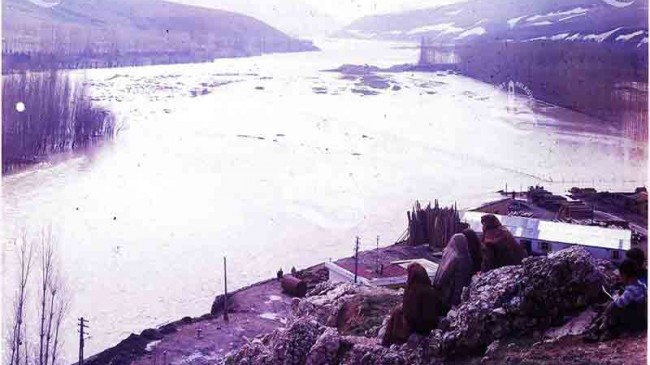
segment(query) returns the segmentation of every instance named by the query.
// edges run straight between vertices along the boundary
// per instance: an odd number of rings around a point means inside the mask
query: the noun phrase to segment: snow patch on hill
[[[460,34],[456,39],[460,39],[465,38],[471,36],[478,36],[486,34],[488,32],[482,27],[475,27]]]
[[[598,34],[593,34],[587,35],[582,38],[585,40],[593,40],[598,42],[602,42],[604,41],[612,35],[622,28],[621,26],[610,31]]]
[[[464,31],[465,29],[454,26],[454,23],[443,23],[439,24],[419,27],[411,30],[406,34],[415,34],[428,32],[433,31],[437,31],[443,33],[443,34],[448,33],[458,33]]]
[[[616,37],[616,41],[628,41],[640,35],[642,35],[647,32],[641,30],[628,34],[623,34]]]
[[[536,15],[532,16],[527,19],[529,21],[536,21],[541,19],[554,18],[562,16],[562,17],[566,16],[570,16],[583,15],[587,13],[588,9],[583,8],[579,7],[566,11],[562,11],[552,12],[542,15]]]

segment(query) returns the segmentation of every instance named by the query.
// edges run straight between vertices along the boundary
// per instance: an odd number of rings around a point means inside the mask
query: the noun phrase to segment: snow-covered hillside
[[[613,0],[553,0],[549,1],[527,0],[474,0],[474,1],[400,13],[365,17],[354,22],[339,32],[339,36],[375,39],[412,40],[426,39],[430,41],[442,43],[464,43],[474,41],[487,41],[502,40],[525,41],[541,40],[570,41],[619,42],[638,47],[648,44],[648,0],[636,0],[624,3]]]

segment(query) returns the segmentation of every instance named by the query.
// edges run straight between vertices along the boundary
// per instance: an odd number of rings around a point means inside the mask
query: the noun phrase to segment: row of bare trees
[[[2,160],[3,174],[16,168],[46,160],[49,155],[85,148],[97,141],[112,138],[115,132],[115,117],[108,109],[95,105],[89,97],[87,87],[82,81],[74,80],[64,71],[51,70],[46,72],[27,72],[3,76],[2,91],[3,96],[2,115]]]
[[[14,300],[10,321],[6,327],[7,332],[6,345],[6,363],[10,365],[57,365],[61,364],[60,351],[62,343],[61,327],[70,307],[70,297],[66,289],[56,253],[56,246],[50,227],[42,231],[37,239],[33,240],[29,239],[27,232],[23,231],[19,237],[13,240],[12,244],[16,251],[16,276]],[[35,291],[37,295],[37,301],[31,302],[31,296]],[[14,288],[13,284],[8,287]]]

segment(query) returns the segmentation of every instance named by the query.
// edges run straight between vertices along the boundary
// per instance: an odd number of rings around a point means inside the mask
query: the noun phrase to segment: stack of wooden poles
[[[423,210],[419,202],[416,202],[412,211],[407,212],[408,220],[408,236],[407,243],[412,246],[425,244],[429,244],[432,250],[440,250],[444,248],[453,234],[460,232],[460,221],[456,205],[441,208],[435,199],[433,208],[430,203]]]

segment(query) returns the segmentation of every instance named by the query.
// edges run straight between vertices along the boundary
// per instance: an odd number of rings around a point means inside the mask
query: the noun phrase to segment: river
[[[629,189],[645,184],[647,169],[645,145],[640,146],[617,135],[616,128],[580,114],[535,102],[522,84],[515,98],[492,86],[462,76],[439,73],[393,73],[360,82],[350,75],[321,71],[347,64],[368,64],[383,67],[417,61],[419,50],[388,43],[326,39],[316,42],[323,52],[266,55],[260,57],[218,60],[212,63],[75,71],[75,77],[87,78],[94,100],[116,112],[120,130],[115,140],[83,155],[2,178],[4,319],[13,293],[11,276],[15,269],[15,253],[10,241],[23,226],[33,233],[50,224],[58,244],[61,267],[73,297],[64,346],[67,362],[76,360],[76,319],[82,315],[90,321],[91,338],[86,343],[86,355],[96,353],[134,332],[186,316],[207,313],[214,295],[222,292],[222,257],[228,256],[230,290],[273,276],[278,268],[303,267],[352,253],[355,236],[361,237],[362,248],[373,248],[378,234],[382,245],[392,243],[406,228],[406,211],[416,199],[471,207],[494,197],[495,190],[541,184],[561,193],[573,185],[594,185],[599,189]]]

